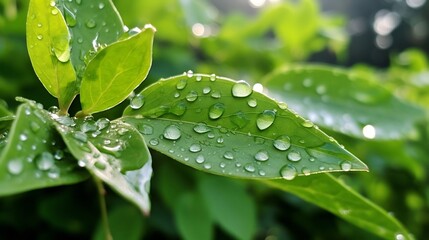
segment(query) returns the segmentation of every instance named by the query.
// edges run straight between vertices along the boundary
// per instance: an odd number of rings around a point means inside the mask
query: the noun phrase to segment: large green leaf
[[[54,2],[43,0],[31,0],[30,2],[26,26],[28,51],[35,72],[42,83],[51,95],[58,98],[60,108],[63,112],[67,111],[71,103],[78,92],[75,83],[76,75],[70,60],[70,34],[64,19],[58,8],[56,8]]]
[[[101,50],[89,64],[84,74],[81,87],[81,101],[84,114],[89,114],[102,111],[110,108],[118,104],[128,97],[132,92],[146,77],[151,66],[152,60],[152,45],[155,29],[150,25],[146,25],[139,33],[125,40],[113,44]]]
[[[285,104],[279,103],[258,92],[254,92],[243,80],[238,82],[212,75],[200,75],[190,73],[159,81],[144,90],[133,99],[130,106],[125,110],[124,115],[133,117],[124,118],[125,121],[137,127],[144,136],[150,147],[194,168],[212,173],[240,177],[279,178],[292,179],[297,175],[307,175],[315,173],[337,171],[357,171],[368,170],[365,165],[341,146],[332,138],[320,131],[317,127],[286,108]]]
[[[298,66],[279,70],[266,77],[262,82],[267,87],[270,94],[280,100],[287,102],[290,107],[319,125],[342,133],[361,138],[392,139],[402,138],[410,133],[416,120],[423,117],[423,112],[416,107],[401,101],[394,97],[391,93],[375,82],[371,82],[358,76],[350,75],[347,71],[331,67],[321,66]]]
[[[88,63],[100,48],[115,42],[124,34],[125,29],[121,18],[111,0],[86,1],[78,0],[74,1],[64,0],[57,0],[58,4],[62,11],[72,36],[71,41],[72,50],[71,51],[71,60],[75,70],[78,74],[79,80],[81,79]]]
[[[150,179],[152,174],[151,157],[144,141],[140,133],[131,126],[118,120],[110,122],[106,119],[102,119],[95,122],[91,119],[87,119],[83,122],[79,121],[75,122],[70,118],[65,121],[66,117],[59,117],[55,125],[73,156],[79,160],[78,164],[85,167],[94,175],[106,183],[116,191],[130,201],[134,203],[147,215],[150,209],[149,195],[148,197]]]
[[[70,154],[66,151],[65,146],[53,127],[48,114],[44,110],[38,109],[34,103],[24,103],[18,109],[16,119],[13,124],[5,147],[0,156],[0,195],[9,195],[40,188],[76,183],[86,179],[88,176],[87,171],[77,166],[76,162]]]
[[[293,194],[324,209],[329,211],[345,220],[379,236],[388,239],[404,240],[413,238],[401,224],[391,215],[373,203],[366,199],[338,180],[330,174],[319,174],[302,178],[298,178],[293,181],[271,180],[262,181],[271,186]]]

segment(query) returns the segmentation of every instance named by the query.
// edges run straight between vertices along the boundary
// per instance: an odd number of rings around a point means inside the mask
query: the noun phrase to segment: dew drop
[[[64,152],[62,150],[58,149],[59,150],[56,150],[53,156],[54,156],[54,159],[59,160],[61,160],[64,156]]]
[[[192,90],[192,91],[189,92],[186,96],[186,100],[190,102],[195,102],[193,101],[197,100],[198,96],[198,93],[197,92]]]
[[[225,110],[224,104],[222,103],[216,103],[210,107],[209,110],[209,118],[212,119],[217,119],[221,117]]]
[[[51,153],[47,152],[43,152],[35,159],[36,163],[38,169],[44,171],[48,170],[54,166],[54,157]]]
[[[248,103],[248,106],[253,108],[257,106],[257,100],[252,98],[253,99],[249,99],[247,103]]]
[[[209,81],[215,81],[216,79],[216,75],[215,74],[211,74],[209,79],[211,80]]]
[[[281,177],[286,180],[292,180],[297,176],[297,172],[295,168],[296,167],[294,167],[290,165],[286,165],[281,168],[280,173]]]
[[[185,79],[180,79],[176,85],[176,89],[181,90],[185,88],[187,84],[187,80]]]
[[[85,121],[80,127],[80,130],[84,133],[90,132],[94,132],[94,131],[98,130],[98,128],[95,122],[96,121],[91,120],[87,120],[89,121]]]
[[[299,152],[295,151],[292,151],[288,153],[287,158],[291,161],[296,162],[301,160],[301,154]]]
[[[326,92],[326,86],[324,85],[319,85],[318,87],[317,85],[316,92],[320,95],[325,94]]]
[[[31,122],[30,125],[30,127],[33,133],[37,133],[40,129],[41,128],[39,124],[36,122]]]
[[[52,16],[53,15],[57,15],[59,11],[58,10],[57,8],[53,8],[51,11]]]
[[[88,141],[88,137],[85,133],[80,131],[77,131],[73,133],[73,138],[81,142],[86,143]]]
[[[283,135],[282,135],[275,140],[273,144],[275,148],[281,151],[285,151],[289,149],[291,145],[289,136]]]
[[[202,149],[200,144],[192,144],[189,149],[189,151],[194,153],[199,152],[202,150]]]
[[[226,167],[226,163],[222,162],[219,164],[220,168],[225,168]]]
[[[288,105],[286,103],[282,102],[278,102],[278,106],[279,108],[284,110],[288,108]]]
[[[311,170],[309,168],[305,167],[304,166],[301,170],[302,173],[306,176],[307,176],[311,174]]]
[[[43,36],[39,34],[38,36],[37,34],[37,39],[40,40],[44,39],[43,38]]]
[[[204,169],[208,169],[207,170],[211,169],[212,165],[210,163],[206,163],[203,165]]]
[[[40,24],[39,22],[37,25],[38,28],[41,28],[42,26],[41,22]]]
[[[350,171],[352,167],[352,164],[348,161],[344,161],[340,163],[340,166],[343,171]]]
[[[58,168],[53,168],[49,169],[49,170],[47,174],[49,178],[53,179],[57,179],[60,175],[60,169]]]
[[[100,10],[104,8],[105,6],[105,4],[101,2],[98,4],[98,7]]]
[[[184,101],[180,101],[170,108],[169,112],[177,116],[182,116],[186,111],[187,107],[185,102]]]
[[[265,110],[265,111],[258,115],[256,122],[258,129],[263,130],[264,130],[270,127],[274,122],[276,114],[276,112],[272,110]]]
[[[98,130],[102,130],[109,126],[110,124],[110,120],[106,118],[101,118],[96,121],[96,125],[98,128]]]
[[[86,24],[86,28],[87,27],[91,29],[96,27],[96,23],[94,19],[90,19],[86,22],[85,26]]]
[[[210,128],[204,123],[198,123],[198,124],[193,127],[195,128],[193,128],[195,132],[202,134],[202,133],[206,133],[210,131]]]
[[[174,94],[174,98],[179,98],[180,97],[180,93],[179,92],[175,92]]]
[[[374,139],[376,136],[376,128],[372,125],[368,125],[370,124],[363,126],[362,132],[363,136],[368,139]]]
[[[215,136],[215,134],[210,132],[210,133],[207,134],[207,136],[209,139],[213,139]]]
[[[246,126],[250,121],[246,114],[240,111],[234,114],[230,117],[231,122],[240,129]]]
[[[196,77],[196,81],[198,81],[198,82],[202,80],[202,76],[201,75],[197,75]]]
[[[100,161],[96,161],[94,164],[94,167],[100,170],[105,170],[107,166],[106,167],[106,163]]]
[[[402,234],[399,233],[395,235],[395,240],[405,240],[405,236]]]
[[[268,152],[265,150],[261,150],[259,151],[255,154],[254,158],[258,161],[264,162],[268,160],[269,158]]]
[[[302,121],[302,126],[306,128],[310,128],[314,126],[314,125],[311,121],[307,120],[306,119],[303,123]]]
[[[220,138],[217,138],[216,142],[219,144],[221,144],[225,141],[224,140],[222,137],[218,137]]]
[[[211,92],[211,88],[208,86],[206,87],[204,87],[202,91],[204,95],[205,94],[209,94]]]
[[[82,0],[76,0],[76,2],[79,6],[81,4]]]
[[[229,160],[233,160],[234,158],[234,156],[232,152],[228,151],[226,151],[223,156],[225,159]]]
[[[24,166],[21,160],[19,159],[13,159],[9,161],[7,165],[8,172],[13,175],[17,175],[20,174],[23,170]]]
[[[143,95],[139,94],[137,94],[137,95],[133,97],[130,101],[130,107],[133,109],[139,109],[144,105],[145,101]]]
[[[149,144],[153,146],[157,146],[159,144],[159,140],[155,138],[154,138],[150,140],[149,143]]]
[[[166,139],[172,140],[176,140],[180,138],[181,137],[181,133],[180,128],[176,125],[170,125],[165,128],[163,135]]]
[[[265,176],[266,174],[267,173],[263,170],[259,170],[258,173],[260,176]]]
[[[19,135],[19,139],[24,142],[24,141],[28,140],[28,136],[27,135],[23,133],[24,134],[21,134]]]
[[[186,74],[187,77],[189,78],[193,77],[194,74],[192,70],[188,70]]]
[[[252,92],[252,89],[248,83],[242,80],[235,83],[232,88],[232,94],[234,97],[238,97],[240,98],[249,96]]]
[[[205,159],[203,155],[199,155],[197,156],[195,161],[200,164],[203,163],[204,163]]]
[[[153,127],[147,124],[140,124],[142,125],[138,125],[138,131],[144,135],[149,135],[153,134]]]
[[[244,168],[246,171],[252,173],[256,171],[256,169],[254,165],[250,163],[249,163],[245,165]]]
[[[213,98],[218,99],[221,97],[221,93],[218,91],[213,91],[211,94],[212,99]]]

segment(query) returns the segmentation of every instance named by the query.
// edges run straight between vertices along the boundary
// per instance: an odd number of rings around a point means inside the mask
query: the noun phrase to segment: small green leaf
[[[245,185],[239,183],[232,180],[211,175],[202,175],[198,182],[199,190],[209,210],[211,215],[216,222],[236,239],[253,239],[257,230],[256,205],[246,191]]]
[[[51,95],[58,98],[60,109],[66,112],[77,93],[77,88],[75,83],[76,75],[70,60],[70,44],[69,46],[70,35],[63,17],[59,10],[55,5],[53,1],[37,0],[31,0],[27,18],[27,46],[30,58],[35,72],[42,83]]]
[[[292,179],[298,175],[306,175],[323,172],[342,171],[367,171],[367,166],[311,123],[287,109],[284,104],[275,101],[260,93],[254,91],[243,81],[238,82],[212,75],[200,75],[189,72],[183,75],[159,81],[142,91],[137,97],[145,100],[137,107],[132,105],[125,110],[124,115],[129,116],[123,120],[133,125],[143,134],[150,147],[194,168],[216,174],[248,178],[279,178]]]
[[[357,76],[350,75],[347,71],[335,68],[322,66],[304,66],[282,69],[266,77],[262,82],[273,96],[288,103],[290,107],[319,125],[351,136],[370,139],[399,139],[410,134],[416,121],[423,117],[423,111],[413,105],[400,101],[380,85]]]
[[[87,64],[100,48],[115,42],[124,34],[124,26],[121,18],[111,0],[85,1],[79,1],[57,0],[58,6],[62,11],[72,36],[71,41],[71,60],[76,71],[80,81]]]
[[[303,178],[299,178],[294,181],[270,180],[262,182],[268,185],[293,194],[326,210],[331,212],[339,217],[376,235],[388,239],[413,239],[407,231],[393,216],[363,197],[331,175],[329,174],[319,174]]]
[[[85,167],[94,175],[106,183],[116,191],[127,199],[135,204],[141,209],[143,213],[148,214],[150,207],[148,192],[149,192],[149,182],[152,174],[151,157],[143,139],[139,132],[129,125],[118,120],[110,123],[104,119],[96,122],[90,119],[83,122],[79,122],[73,127],[61,124],[60,121],[55,124],[71,153],[78,160],[78,164]],[[89,125],[94,124],[95,128],[89,127]]]
[[[150,25],[146,25],[142,31],[125,40],[113,44],[101,50],[88,65],[83,77],[81,88],[81,101],[84,114],[89,114],[106,110],[118,104],[128,97],[131,93],[146,77],[151,66],[152,58],[152,45],[155,29]]]
[[[9,195],[40,188],[76,183],[85,180],[88,176],[87,172],[83,169],[77,167],[76,163],[72,156],[68,154],[60,137],[56,134],[51,122],[48,114],[43,110],[39,109],[32,103],[24,103],[18,109],[16,119],[13,123],[10,133],[8,135],[7,144],[2,152],[0,156],[0,195]]]

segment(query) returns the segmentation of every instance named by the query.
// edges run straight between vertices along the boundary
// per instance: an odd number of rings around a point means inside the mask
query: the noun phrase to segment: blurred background
[[[129,29],[149,23],[157,28],[154,44],[153,65],[148,77],[139,90],[161,78],[180,74],[188,70],[204,73],[214,73],[234,79],[243,79],[254,83],[280,67],[305,63],[329,64],[346,68],[382,85],[401,99],[421,107],[427,114],[429,109],[429,3],[423,0],[216,0],[115,0],[115,4]],[[153,210],[149,218],[141,217],[135,207],[111,192],[107,195],[114,235],[119,239],[186,239],[181,227],[184,221],[199,217],[206,210],[197,200],[207,198],[204,189],[209,187],[225,196],[220,201],[238,198],[237,213],[232,215],[225,210],[219,209],[221,217],[243,221],[242,225],[231,230],[219,220],[208,219],[210,228],[201,230],[215,239],[379,239],[374,236],[332,215],[289,194],[278,192],[257,184],[220,178],[196,172],[154,152],[154,177],[152,187]],[[354,173],[338,176],[365,196],[393,214],[419,239],[429,236],[429,188],[427,172],[429,168],[429,125],[427,120],[416,125],[416,134],[402,139],[387,141],[360,139],[332,132],[338,141],[368,164],[371,174]],[[0,236],[17,236],[23,239],[100,239],[99,218],[95,188],[91,182],[85,182],[77,185],[36,191],[0,199]],[[25,44],[25,23],[28,0],[0,0],[0,99],[12,109],[16,108],[15,95],[30,98],[49,106],[57,104],[39,82],[32,69]],[[119,117],[127,102],[101,115],[111,118]],[[75,101],[71,112],[79,110],[79,101]],[[201,212],[189,211],[190,206],[200,207]],[[183,212],[189,214],[189,219],[182,219]],[[225,194],[222,186],[231,186]]]

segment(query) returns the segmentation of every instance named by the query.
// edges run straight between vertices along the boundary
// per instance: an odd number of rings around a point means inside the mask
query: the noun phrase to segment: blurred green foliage
[[[139,89],[154,81],[192,69],[196,72],[212,73],[260,83],[262,77],[282,67],[307,62],[313,54],[326,50],[335,55],[339,61],[345,56],[348,37],[345,27],[347,22],[345,17],[329,15],[321,11],[317,2],[308,0],[288,1],[248,12],[242,11],[221,11],[208,1],[161,0],[155,1],[128,0],[114,2],[123,16],[125,25],[142,27],[149,22],[158,29],[154,43],[153,66],[146,81]],[[113,236],[117,239],[175,239],[179,238],[194,239],[205,236],[209,239],[343,239],[379,239],[325,211],[307,203],[291,194],[273,190],[257,183],[223,179],[194,171],[168,159],[164,155],[153,153],[154,173],[151,196],[153,208],[149,218],[136,214],[137,209],[112,192],[106,195]],[[390,68],[380,70],[368,65],[361,64],[351,67],[350,73],[381,85],[404,102],[412,103],[424,109],[425,117],[415,125],[413,133],[394,140],[360,139],[336,131],[328,126],[325,130],[368,165],[371,173],[335,174],[343,181],[399,219],[418,240],[429,235],[429,189],[427,172],[429,168],[429,61],[427,55],[417,49],[410,49],[392,55]],[[99,216],[93,182],[84,182],[73,186],[40,190],[0,199],[0,234],[11,238],[32,239],[100,239]],[[25,23],[28,1],[22,0],[1,0],[0,8],[0,98],[5,100],[12,112],[18,104],[14,101],[15,96],[23,96],[50,106],[55,104],[55,99],[49,96],[37,79],[29,60],[25,43]],[[9,114],[0,106],[0,151],[2,147],[2,126],[9,125],[1,118]],[[107,113],[99,114],[112,118],[120,116],[123,104]],[[188,228],[193,224],[201,224],[201,229]],[[242,221],[236,220],[227,225],[237,215],[242,216]],[[218,194],[213,196],[214,192],[207,192],[206,188],[213,188]],[[71,110],[80,109],[75,103]],[[228,209],[220,203],[230,204]]]

